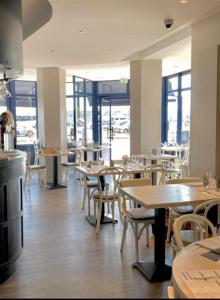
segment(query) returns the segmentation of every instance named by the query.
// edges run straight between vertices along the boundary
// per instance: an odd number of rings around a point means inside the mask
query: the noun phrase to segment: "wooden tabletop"
[[[59,152],[49,153],[44,153],[40,152],[39,155],[42,156],[47,157],[62,156],[69,156],[74,155],[76,154],[72,152],[62,151],[57,151]]]
[[[180,252],[175,258],[173,263],[172,272],[172,279],[176,295],[181,298],[220,298],[220,251],[218,255],[205,248],[216,249],[220,250],[220,236],[213,238],[202,240],[183,248]]]
[[[179,206],[190,205],[196,205],[203,201],[204,201],[220,197],[220,193],[214,193],[204,188],[193,185],[177,184],[165,184],[167,185],[153,186],[148,186],[132,187],[120,188],[121,193],[123,193],[146,208],[163,208]]]

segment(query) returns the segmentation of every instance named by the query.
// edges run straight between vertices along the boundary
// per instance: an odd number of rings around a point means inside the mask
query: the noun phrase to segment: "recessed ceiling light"
[[[78,31],[80,32],[78,33],[85,34],[88,32],[86,30],[82,29]]]
[[[110,52],[106,52],[105,51],[104,56],[110,56],[112,54]]]
[[[180,0],[181,5],[182,4],[185,4],[189,2],[188,0]]]
[[[137,34],[133,34],[132,33],[131,38],[137,38]]]

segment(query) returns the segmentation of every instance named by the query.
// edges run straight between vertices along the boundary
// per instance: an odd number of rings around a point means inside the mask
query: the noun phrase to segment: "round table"
[[[172,280],[175,292],[176,298],[220,298],[220,236],[211,238],[196,242],[188,246],[183,248],[175,258],[173,263],[172,272]],[[216,253],[212,251],[216,251]]]

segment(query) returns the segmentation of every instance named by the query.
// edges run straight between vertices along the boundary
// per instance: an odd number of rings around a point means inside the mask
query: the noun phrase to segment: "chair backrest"
[[[129,187],[144,186],[148,186],[152,185],[152,182],[150,178],[138,178],[134,179],[125,179],[120,182],[120,187]],[[128,197],[123,194],[122,196],[123,202],[122,207],[122,211],[125,212],[127,208],[126,205],[126,199],[128,199]]]
[[[176,184],[187,183],[202,182],[202,179],[200,178],[193,178],[188,177],[186,178],[182,178],[172,179],[168,179],[166,180],[166,184]]]
[[[200,213],[202,210],[204,217],[208,218],[208,214],[211,208],[215,207],[213,206],[218,206],[219,209],[220,205],[220,199],[213,199],[206,201],[200,204],[195,207],[193,213],[196,214]]]
[[[138,178],[134,179],[125,179],[120,182],[120,187],[128,187],[143,186],[147,186],[152,185],[152,182],[150,178]]]
[[[176,219],[173,226],[175,240],[177,247],[178,250],[181,250],[184,246],[181,236],[181,232],[183,225],[187,223],[191,223],[192,226],[191,226],[194,233],[194,237],[195,241],[197,240],[201,240],[209,237],[209,228],[213,237],[217,235],[216,230],[213,225],[206,217],[194,214],[187,214],[182,216],[181,216]]]
[[[101,170],[100,170],[97,177],[98,177],[98,187],[99,193],[103,193],[106,195],[114,193],[114,194],[118,194],[119,186],[122,179],[124,175],[124,171],[123,168],[119,167],[107,167]]]
[[[159,164],[154,164],[156,165],[151,165],[146,167],[143,172],[143,177],[152,178],[152,174],[157,174],[157,184],[160,185],[164,183],[165,178],[167,174],[166,172],[166,168],[163,165]]]
[[[69,153],[74,153],[75,155],[75,163],[77,163],[81,165],[82,159],[82,157],[83,151],[79,149],[73,149],[69,150]]]

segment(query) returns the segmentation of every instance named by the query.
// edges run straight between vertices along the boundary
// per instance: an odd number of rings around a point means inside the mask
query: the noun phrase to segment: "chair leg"
[[[97,219],[96,230],[96,234],[99,234],[100,228],[101,217],[102,209],[102,205],[101,201],[99,202],[98,203],[98,214]]]
[[[30,189],[32,177],[32,173],[30,171],[28,175],[29,180],[28,185],[28,190],[30,193]]]
[[[134,226],[134,230],[135,244],[136,261],[137,263],[139,260],[139,256],[138,241],[138,223],[135,223]]]
[[[171,210],[169,209],[168,223],[167,236],[167,242],[170,242],[171,234],[171,228],[173,220],[173,216]]]
[[[25,174],[24,185],[24,190],[26,187],[27,181],[27,177],[28,175],[26,170]]]
[[[123,226],[123,233],[121,243],[120,251],[123,252],[124,245],[126,234],[127,229],[128,225],[128,221],[126,216],[125,215]]]
[[[146,235],[147,247],[149,247],[149,224],[147,224],[146,227]]]
[[[84,192],[83,201],[82,210],[84,210],[86,197],[88,193],[87,189],[88,188],[84,187]]]
[[[122,209],[121,206],[121,201],[122,200],[118,199],[118,206],[120,218],[121,222],[123,223]]]
[[[112,220],[113,224],[115,224],[114,213],[114,206],[115,202],[113,202],[115,201],[111,202],[112,208]]]
[[[90,204],[91,198],[90,187],[88,190],[88,215],[90,215]]]

